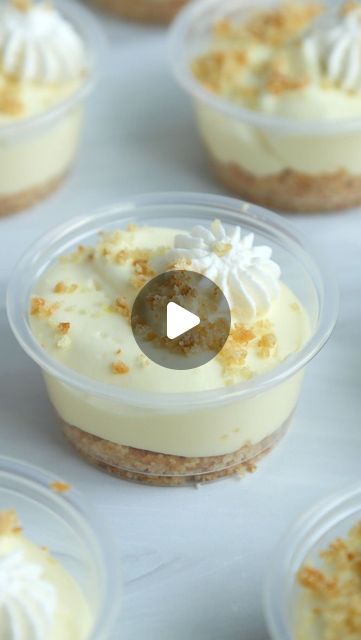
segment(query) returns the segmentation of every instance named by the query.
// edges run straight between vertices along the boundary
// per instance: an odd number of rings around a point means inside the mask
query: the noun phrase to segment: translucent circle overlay
[[[222,291],[213,281],[198,273],[187,270],[173,270],[161,274],[149,281],[140,291],[133,305],[131,317],[131,324],[134,337],[143,354],[157,364],[170,369],[181,370],[191,369],[202,366],[214,358],[222,349],[229,336],[231,325],[231,312],[227,301]],[[167,338],[167,306],[172,302],[197,316],[200,321],[198,325],[173,339]]]

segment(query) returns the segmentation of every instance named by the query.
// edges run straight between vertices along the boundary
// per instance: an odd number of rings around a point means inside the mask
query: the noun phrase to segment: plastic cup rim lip
[[[282,610],[282,592],[286,589],[285,580],[288,570],[288,564],[298,546],[305,541],[313,528],[317,528],[325,517],[335,512],[343,517],[340,521],[347,518],[355,512],[361,512],[361,482],[358,481],[324,498],[301,515],[285,532],[278,543],[272,554],[272,560],[266,571],[263,592],[263,607],[268,628],[274,640],[293,640]],[[349,508],[348,513],[341,514],[348,501],[357,498],[357,507]],[[319,534],[324,535],[334,527],[336,522],[330,523],[325,522]]]
[[[310,120],[304,121],[278,116],[271,116],[263,112],[248,109],[214,94],[207,90],[196,80],[182,54],[184,47],[184,40],[187,30],[203,11],[220,5],[219,0],[193,0],[189,5],[182,9],[173,22],[168,37],[168,47],[171,67],[174,75],[181,87],[199,101],[223,115],[261,128],[276,130],[281,133],[310,135],[314,134],[323,135],[334,135],[340,133],[350,133],[356,130],[361,131],[361,118],[344,118],[329,120]],[[239,0],[240,9],[255,6],[254,0]],[[267,6],[267,0],[262,0],[256,3],[260,6]],[[272,4],[278,4],[278,0],[272,0]]]
[[[44,468],[10,456],[0,455],[0,475],[5,474],[11,478],[22,480],[50,495],[54,503],[65,505],[68,511],[72,512],[80,522],[88,528],[93,538],[92,543],[96,545],[95,551],[100,561],[103,584],[103,592],[98,614],[94,628],[91,633],[89,640],[105,639],[112,628],[118,615],[119,611],[114,594],[117,588],[121,589],[120,572],[114,558],[118,553],[112,538],[101,529],[94,514],[94,508],[80,492],[72,487],[69,493],[57,493],[51,490],[50,483],[54,481],[63,481],[58,475]]]
[[[56,104],[46,111],[5,124],[0,124],[0,138],[16,137],[43,126],[59,118],[77,104],[84,100],[94,89],[99,81],[101,70],[101,62],[105,57],[107,49],[106,37],[99,23],[88,9],[77,1],[65,0],[61,0],[60,13],[69,19],[69,21],[77,27],[81,25],[82,34],[86,34],[86,44],[88,52],[88,67],[84,80],[78,88],[67,97]]]
[[[172,192],[146,194],[125,199],[116,204],[84,216],[79,216],[57,226],[42,236],[28,248],[17,264],[9,281],[6,299],[7,314],[10,325],[17,340],[26,353],[49,375],[87,395],[91,395],[119,403],[145,408],[163,410],[183,406],[196,408],[222,404],[261,393],[286,380],[303,368],[318,352],[328,340],[334,328],[338,313],[338,290],[335,280],[322,260],[314,258],[313,251],[308,249],[308,242],[294,226],[279,215],[256,205],[248,204],[234,198],[211,194]],[[324,291],[322,308],[320,306],[318,324],[313,335],[300,351],[292,355],[285,361],[269,372],[251,380],[226,387],[202,391],[173,393],[143,391],[134,389],[124,389],[86,377],[62,365],[47,354],[40,346],[31,332],[27,330],[26,319],[21,317],[21,328],[18,327],[17,318],[15,289],[17,280],[22,271],[44,243],[48,247],[56,239],[67,233],[75,233],[88,223],[94,223],[94,232],[101,229],[101,222],[113,215],[133,214],[141,206],[167,205],[171,206],[177,204],[184,207],[199,206],[221,209],[245,215],[252,221],[261,221],[270,228],[275,228],[297,242],[303,251],[312,261],[322,279]],[[241,212],[242,203],[248,206],[247,212]]]

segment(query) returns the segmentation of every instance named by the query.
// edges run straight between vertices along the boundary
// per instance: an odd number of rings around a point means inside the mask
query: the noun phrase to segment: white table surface
[[[18,257],[31,241],[60,221],[112,202],[125,195],[161,190],[223,192],[208,173],[196,134],[189,101],[175,85],[167,68],[165,32],[104,21],[111,45],[111,55],[101,88],[90,107],[82,151],[74,172],[65,186],[50,200],[28,212],[0,221],[0,453],[22,458],[50,469],[78,487],[97,507],[118,540],[122,551],[125,581],[123,611],[114,640],[265,640],[268,636],[262,612],[261,594],[262,578],[273,546],[295,518],[319,499],[350,482],[360,480],[361,432],[361,352],[360,339],[361,299],[361,211],[329,215],[293,216],[293,221],[327,254],[337,273],[342,292],[340,321],[331,341],[310,366],[293,428],[279,448],[265,460],[256,473],[243,480],[230,479],[199,488],[164,489],[134,485],[109,477],[80,461],[62,438],[60,426],[47,399],[39,368],[21,351],[9,329],[4,308],[4,296],[7,279]]]

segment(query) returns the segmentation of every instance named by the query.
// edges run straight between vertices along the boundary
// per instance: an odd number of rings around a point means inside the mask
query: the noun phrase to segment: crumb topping
[[[356,640],[361,637],[361,521],[349,533],[346,539],[338,538],[324,551],[320,554],[321,566],[317,568],[311,565],[303,566],[298,573],[297,579],[305,597],[301,601],[302,607],[301,614],[311,615],[311,620],[320,631],[318,637],[323,640]],[[303,620],[303,616],[299,619]]]
[[[193,73],[199,82],[206,88],[233,101],[240,101],[251,108],[255,106],[260,96],[265,94],[280,95],[287,92],[300,90],[307,86],[309,79],[302,73],[296,73],[290,64],[290,47],[296,45],[300,36],[324,10],[324,6],[318,2],[306,3],[293,0],[283,2],[275,8],[264,10],[254,11],[249,19],[240,23],[235,21],[223,20],[214,26],[213,40],[208,51],[194,60],[192,66]]]
[[[17,534],[21,532],[22,530],[17,514],[15,510],[9,510],[0,512],[0,535],[6,535]]]
[[[52,490],[57,493],[63,494],[69,492],[72,488],[71,484],[61,481],[52,481],[49,486]]]
[[[0,89],[0,114],[3,114],[7,116],[18,117],[22,115],[24,111],[24,106],[22,101],[20,95],[17,83],[14,81],[8,80]]]
[[[128,373],[129,371],[129,367],[121,360],[116,360],[116,361],[112,363],[111,368],[113,373],[118,375],[122,375]]]
[[[31,315],[36,316],[43,318],[47,318],[52,316],[59,308],[59,303],[53,303],[47,302],[43,297],[34,296],[31,301]]]
[[[59,281],[54,287],[53,292],[59,294],[69,293],[73,293],[78,289],[78,285],[74,283],[67,285],[62,281]]]

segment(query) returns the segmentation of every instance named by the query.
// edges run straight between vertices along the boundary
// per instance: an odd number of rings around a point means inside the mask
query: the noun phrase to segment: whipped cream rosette
[[[254,233],[243,234],[240,227],[236,227],[228,234],[220,221],[214,221],[209,229],[202,226],[194,227],[188,235],[180,234],[175,237],[174,248],[166,258],[176,261],[180,259],[189,260],[189,268],[204,275],[217,284],[223,292],[234,314],[245,321],[254,322],[256,318],[264,316],[270,309],[272,302],[280,295],[280,286],[279,281],[281,273],[280,266],[271,260],[272,248],[265,246],[254,246]]]
[[[38,547],[24,536],[14,511],[0,512],[0,636],[2,640],[73,640],[85,640],[88,635],[91,624],[90,610],[79,588],[71,576],[65,570],[49,553],[46,549]]]
[[[3,74],[21,81],[42,83],[46,84],[61,83],[79,78],[86,71],[87,59],[84,42],[71,23],[64,18],[55,8],[52,4],[44,0],[23,2],[14,0],[13,4],[4,5],[0,11],[0,54],[1,66]]]
[[[57,4],[43,0],[7,0],[0,4],[0,217],[35,204],[59,186],[70,169],[77,151],[83,116],[84,100],[94,83],[96,63],[93,53],[101,41],[98,28],[86,10],[67,0],[63,0]]]
[[[312,262],[298,258],[302,251],[288,248],[296,240],[283,229],[284,223],[269,212],[249,211],[245,204],[214,196],[170,195],[137,198],[133,207],[116,207],[68,230],[53,232],[50,240],[44,239],[36,255],[42,256],[26,290],[31,292],[26,320],[43,367],[49,397],[64,423],[65,435],[79,453],[92,463],[118,476],[153,484],[175,485],[208,480],[249,470],[256,459],[275,445],[287,428],[298,400],[304,369],[295,365],[307,350],[319,312],[311,306],[317,297],[306,271]],[[169,300],[198,315],[200,323],[172,341],[165,326]],[[225,341],[216,349],[224,324],[218,323],[219,295],[209,282],[216,284],[229,302],[231,320]],[[213,353],[212,358],[196,359],[201,348]],[[151,312],[137,304],[143,294]],[[160,331],[147,320],[159,318]],[[149,347],[142,352],[140,335]],[[175,355],[185,361],[175,367]],[[53,257],[53,238],[57,238],[56,253]],[[211,295],[208,308],[205,293]]]
[[[267,3],[262,0],[226,0],[218,5],[210,0],[202,0],[197,9],[191,6],[174,25],[172,38],[174,67],[178,79],[194,98],[199,128],[213,167],[222,182],[246,200],[284,211],[319,211],[340,209],[361,203],[361,158],[359,152],[361,137],[361,5],[358,1],[340,3],[324,3],[314,0]]]

